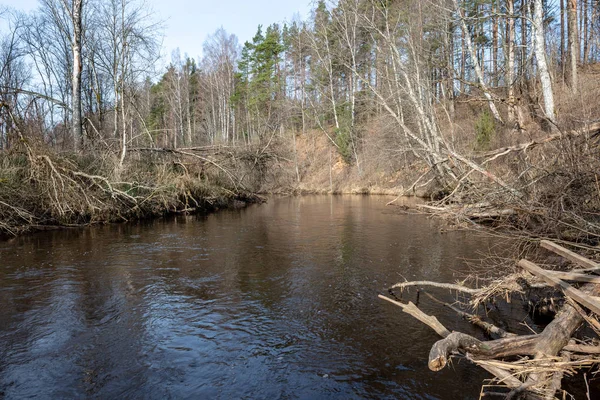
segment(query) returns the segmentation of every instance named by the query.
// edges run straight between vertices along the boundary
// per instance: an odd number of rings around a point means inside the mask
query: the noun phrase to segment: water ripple
[[[454,281],[453,272],[465,267],[460,259],[471,257],[488,243],[483,238],[440,236],[430,220],[389,214],[384,199],[361,197],[282,198],[261,206],[199,217],[182,217],[167,221],[99,227],[77,234],[56,232],[20,239],[10,246],[0,246],[0,398],[224,398],[310,399],[315,398],[385,398],[430,399],[477,398],[481,372],[466,366],[434,374],[428,371],[425,358],[436,335],[376,299],[377,293],[403,276]]]

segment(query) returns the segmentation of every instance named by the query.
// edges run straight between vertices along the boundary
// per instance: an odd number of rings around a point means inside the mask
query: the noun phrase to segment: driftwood
[[[421,292],[434,301],[439,303],[450,309],[456,313],[462,318],[469,322],[473,325],[481,329],[494,339],[516,336],[516,335],[506,331],[503,329],[483,320],[482,318],[477,315],[472,314],[464,311],[458,308],[451,304],[442,301],[437,298],[426,291],[422,290]]]
[[[430,316],[424,313],[420,310],[414,304],[410,302],[407,304],[395,301],[385,296],[379,295],[380,298],[398,306],[402,308],[403,311],[414,317],[437,332],[436,333],[444,338],[446,338],[451,335],[450,331],[441,324],[434,316]],[[486,366],[485,369],[500,380],[501,380],[511,387],[518,387],[521,382],[517,379],[513,377],[505,371],[491,366]],[[431,361],[431,355],[429,364],[431,368],[439,363],[444,365],[439,369],[446,365],[448,354],[442,360],[441,358],[437,361]]]
[[[517,215],[517,211],[512,208],[496,208],[489,204],[452,205],[449,205],[444,207],[434,206],[423,204],[418,204],[414,207],[431,213],[450,214],[460,216],[472,220],[495,220]]]
[[[485,321],[481,317],[463,311],[424,292],[430,298],[443,304],[476,326],[500,338],[493,340],[482,340],[460,332],[451,332],[438,321],[436,317],[425,314],[412,303],[405,304],[380,295],[379,297],[401,307],[404,311],[435,330],[442,338],[433,345],[429,354],[428,365],[432,371],[438,371],[444,368],[453,354],[462,354],[475,363],[495,376],[498,381],[511,389],[508,399],[525,393],[528,398],[553,398],[560,389],[563,376],[572,374],[579,368],[600,364],[600,346],[578,343],[572,339],[575,332],[586,322],[592,329],[600,331],[600,323],[584,309],[600,314],[600,298],[596,298],[600,293],[600,281],[597,277],[585,275],[580,272],[575,273],[547,271],[527,260],[522,260],[517,264],[525,270],[544,280],[548,284],[562,289],[567,300],[555,317],[540,334],[517,335],[503,330]],[[391,288],[402,288],[425,285],[459,291],[476,296],[487,289],[473,289],[454,284],[441,284],[421,281],[399,283]],[[590,267],[593,262],[552,242],[544,242],[543,247],[562,255],[579,265]],[[576,289],[562,279],[587,282],[581,287]]]
[[[559,279],[570,281],[589,283],[593,283],[600,284],[600,276],[592,276],[581,273],[568,272],[550,271],[546,271],[547,275],[553,276]]]
[[[378,297],[402,308],[402,310],[425,324],[435,330],[440,336],[445,337],[449,335],[450,333],[434,316],[430,316],[422,312],[414,303],[410,302],[406,304],[396,301],[384,296],[380,295]]]
[[[600,264],[597,263],[582,256],[567,249],[552,242],[543,239],[540,243],[541,247],[551,251],[585,268],[572,271],[570,271],[576,273],[585,272],[591,272],[595,270],[600,270]]]
[[[530,261],[522,259],[518,265],[537,276],[541,278],[551,285],[561,288],[565,294],[569,296],[596,313],[600,315],[600,301],[590,296],[579,290],[574,288],[570,285],[557,277],[553,273],[548,273]]]
[[[398,283],[389,288],[392,289],[398,289],[402,290],[409,287],[420,286],[428,286],[440,288],[457,291],[473,295],[478,293],[482,290],[470,288],[460,284],[439,283],[435,282],[427,281],[405,281],[407,282]]]

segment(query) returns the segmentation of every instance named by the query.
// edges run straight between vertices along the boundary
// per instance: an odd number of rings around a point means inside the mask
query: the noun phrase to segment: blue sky
[[[207,36],[222,26],[228,33],[237,35],[241,45],[253,37],[259,24],[269,25],[275,22],[291,21],[296,13],[304,20],[308,15],[311,7],[311,0],[188,0],[146,0],[147,4],[155,11],[158,19],[165,21],[164,53],[168,62],[172,51],[179,46],[182,56],[185,52],[191,57],[197,58],[201,55],[203,43]],[[23,11],[30,11],[38,7],[38,0],[1,0],[1,4]]]

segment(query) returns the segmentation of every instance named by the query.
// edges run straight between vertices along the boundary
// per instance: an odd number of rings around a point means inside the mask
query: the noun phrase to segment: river
[[[0,398],[81,398],[302,399],[335,398],[478,399],[484,372],[462,360],[439,373],[427,369],[428,350],[438,338],[435,333],[394,306],[377,298],[390,284],[410,278],[454,282],[467,270],[465,260],[479,257],[490,247],[492,240],[469,232],[440,232],[438,221],[417,215],[403,215],[385,206],[386,196],[309,196],[271,199],[267,204],[203,215],[40,233],[0,243]],[[437,314],[449,328],[473,333],[468,325],[436,304],[422,300],[424,312]],[[414,290],[405,299],[415,301]]]

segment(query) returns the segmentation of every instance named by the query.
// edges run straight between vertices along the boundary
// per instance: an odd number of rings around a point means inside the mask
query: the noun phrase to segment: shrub
[[[488,149],[490,142],[492,137],[495,132],[495,122],[493,117],[488,110],[484,110],[480,115],[475,125],[476,141],[476,145],[478,149],[483,150]]]
[[[352,148],[352,139],[350,134],[347,129],[340,128],[336,130],[335,142],[336,142],[338,152],[343,159],[346,164],[351,164],[353,155]]]

